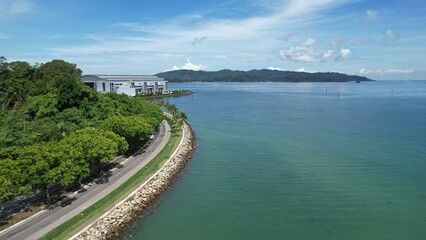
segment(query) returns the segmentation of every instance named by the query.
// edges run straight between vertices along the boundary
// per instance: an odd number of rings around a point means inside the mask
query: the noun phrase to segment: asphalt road
[[[37,239],[73,217],[108,194],[127,180],[138,171],[142,168],[157,155],[166,144],[170,137],[170,127],[167,122],[163,122],[160,126],[158,131],[151,142],[144,150],[141,154],[130,157],[118,168],[112,169],[111,174],[106,181],[99,181],[86,186],[87,190],[76,193],[73,199],[62,206],[58,206],[50,210],[45,210],[21,222],[16,224],[0,233],[0,239],[17,239],[21,240],[28,239]]]

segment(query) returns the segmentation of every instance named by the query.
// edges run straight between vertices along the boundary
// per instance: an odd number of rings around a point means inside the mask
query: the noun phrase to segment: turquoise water
[[[382,81],[370,83],[249,83],[245,84],[235,83],[222,84],[204,83],[171,85],[175,88],[193,89],[196,93],[192,96],[168,99],[186,113],[197,135],[197,149],[190,164],[181,175],[173,186],[150,212],[126,237],[133,239],[311,239],[357,239],[426,239],[426,82]]]

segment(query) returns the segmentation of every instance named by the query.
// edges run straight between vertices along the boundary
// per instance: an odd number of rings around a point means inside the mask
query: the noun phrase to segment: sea
[[[177,178],[175,182],[141,221],[137,222],[126,235],[126,239],[239,240],[256,239],[323,240],[422,240],[426,239],[426,81],[376,81],[358,83],[204,83],[170,84],[170,89],[191,89],[194,95],[165,99],[187,114],[188,120],[196,134],[196,150],[188,166]]]

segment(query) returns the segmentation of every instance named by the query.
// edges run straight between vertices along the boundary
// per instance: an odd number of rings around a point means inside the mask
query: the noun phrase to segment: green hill
[[[261,70],[239,71],[225,69],[218,71],[204,71],[180,70],[170,71],[156,74],[155,75],[171,82],[338,82],[361,81],[374,81],[365,77],[353,75],[348,75],[340,73],[330,72],[323,72],[313,73],[303,72],[283,71],[263,69]]]

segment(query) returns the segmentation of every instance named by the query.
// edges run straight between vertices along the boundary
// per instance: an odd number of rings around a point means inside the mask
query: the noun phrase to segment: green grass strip
[[[39,239],[45,240],[62,239],[67,239],[89,224],[130,194],[157,171],[166,161],[176,149],[182,137],[182,131],[174,129],[168,142],[158,155],[152,159],[149,163],[130,178],[124,183],[109,194],[83,211],[46,234]]]

